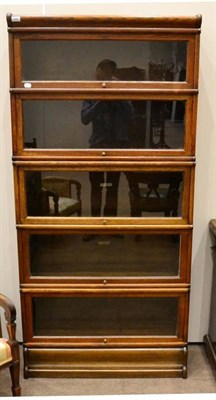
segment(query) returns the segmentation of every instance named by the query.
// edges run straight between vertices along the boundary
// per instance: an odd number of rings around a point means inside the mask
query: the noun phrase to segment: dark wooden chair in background
[[[53,176],[47,176],[43,177],[41,171],[34,171],[32,172],[28,172],[26,176],[27,211],[27,215],[32,216],[69,216],[75,213],[79,216],[81,216],[82,209],[81,194],[81,185],[79,181],[65,177]],[[32,141],[23,143],[25,148],[37,148],[37,142],[35,137]]]
[[[141,217],[143,212],[150,213],[163,213],[166,218],[170,216],[175,217],[178,215],[180,192],[179,188],[183,178],[181,173],[175,172],[136,172],[134,173],[127,173],[127,177],[129,184],[129,193],[131,212],[131,217]]]
[[[43,178],[41,171],[32,171],[27,173],[26,178],[27,211],[27,215],[32,216],[69,216],[76,213],[80,217],[82,212],[81,191],[81,185],[78,181],[66,177],[50,176],[44,176]]]
[[[1,320],[0,323],[0,370],[7,368],[9,368],[11,376],[12,384],[12,392],[13,396],[21,396],[20,377],[20,367],[19,344],[16,338],[16,322],[15,324],[16,316],[16,310],[14,305],[9,298],[1,294],[0,295],[0,307],[3,308],[7,327],[8,339],[2,337]]]
[[[174,75],[174,63],[170,62],[171,63],[164,63],[162,59],[160,62],[156,62],[150,61],[149,64],[149,80],[152,81],[173,81]]]

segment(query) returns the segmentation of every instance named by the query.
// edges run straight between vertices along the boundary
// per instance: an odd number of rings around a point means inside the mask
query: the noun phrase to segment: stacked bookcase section
[[[185,378],[187,374],[187,345],[193,212],[196,117],[197,108],[199,44],[201,17],[161,17],[154,18],[21,16],[9,14],[7,18],[9,35],[11,104],[15,190],[24,345],[25,377],[80,377],[125,376],[129,377],[164,376]]]

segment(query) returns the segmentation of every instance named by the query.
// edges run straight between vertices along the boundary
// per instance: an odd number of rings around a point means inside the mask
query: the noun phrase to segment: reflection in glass
[[[98,79],[95,73],[96,66],[105,59],[111,59],[115,64],[115,69],[110,79],[124,81],[143,81],[147,80],[162,81],[185,81],[186,77],[186,65],[187,41],[154,41],[100,40],[96,41],[92,40],[31,40],[23,40],[21,43],[22,55],[22,80],[53,80],[90,81]]]
[[[76,217],[99,217],[101,216],[112,217],[120,216],[125,217],[174,217],[181,216],[181,210],[183,183],[183,172],[134,172],[108,171],[76,172],[66,171],[62,172],[56,171],[33,171],[25,173],[27,216],[50,216],[59,217],[63,216]]]
[[[133,101],[129,100],[85,100],[81,101],[75,100],[31,100],[23,101],[24,139],[24,148],[57,149],[85,149],[89,148],[132,149],[179,149],[184,148],[185,126],[184,122],[186,101],[157,101],[137,100]]]
[[[94,298],[90,297],[70,298],[59,298],[55,297],[49,298],[38,298],[33,298],[34,335],[63,336],[101,336],[105,335],[122,336],[129,336],[133,335],[142,336],[176,336],[177,332],[178,308],[178,298],[166,298],[162,297],[158,298],[108,298]]]
[[[177,217],[181,213],[179,201],[180,197],[180,187],[182,180],[182,172],[177,172],[131,172],[127,173],[130,189],[129,193],[131,209],[131,216],[137,217],[141,217],[143,213],[164,213],[164,217]]]
[[[29,239],[30,241],[30,268],[32,276],[69,276],[73,277],[84,276],[143,276],[147,277],[156,276],[178,276],[179,270],[179,259],[180,235],[126,235],[115,234],[109,235],[97,234],[79,235],[65,234],[63,235],[31,235]]]
[[[132,102],[123,100],[112,101],[90,100],[84,100],[82,105],[81,116],[81,120],[84,125],[91,123],[92,127],[91,135],[89,140],[90,148],[126,148],[130,147],[130,131],[132,127],[132,123],[135,117]]]

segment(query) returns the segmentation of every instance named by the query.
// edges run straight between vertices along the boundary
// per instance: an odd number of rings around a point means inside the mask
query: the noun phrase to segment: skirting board
[[[204,341],[206,352],[208,357],[213,370],[215,373],[216,375],[216,353],[213,344],[209,335],[205,335],[204,337]]]

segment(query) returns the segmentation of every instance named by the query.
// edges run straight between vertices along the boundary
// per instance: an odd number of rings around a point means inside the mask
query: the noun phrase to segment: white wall
[[[199,95],[197,130],[197,160],[195,194],[194,223],[191,302],[190,309],[189,340],[193,342],[201,341],[208,328],[210,296],[212,272],[212,260],[210,250],[211,243],[208,231],[209,220],[216,217],[216,118],[215,114],[216,104],[216,60],[215,56],[216,38],[216,5],[215,1],[195,2],[158,2],[132,1],[115,3],[112,1],[108,2],[72,1],[68,4],[61,4],[64,2],[40,1],[33,5],[18,5],[10,0],[6,1],[2,0],[0,41],[1,45],[1,60],[0,85],[1,89],[0,144],[0,242],[1,249],[0,256],[0,291],[11,297],[17,306],[18,314],[18,329],[19,339],[21,339],[21,331],[19,297],[18,269],[16,235],[15,224],[14,201],[13,182],[11,156],[11,136],[9,86],[8,61],[7,29],[5,16],[7,12],[23,15],[27,14],[31,15],[52,14],[64,15],[68,14],[142,16],[155,16],[155,9],[157,16],[169,16],[202,14],[203,18],[201,41]],[[19,3],[32,3],[24,0]]]

